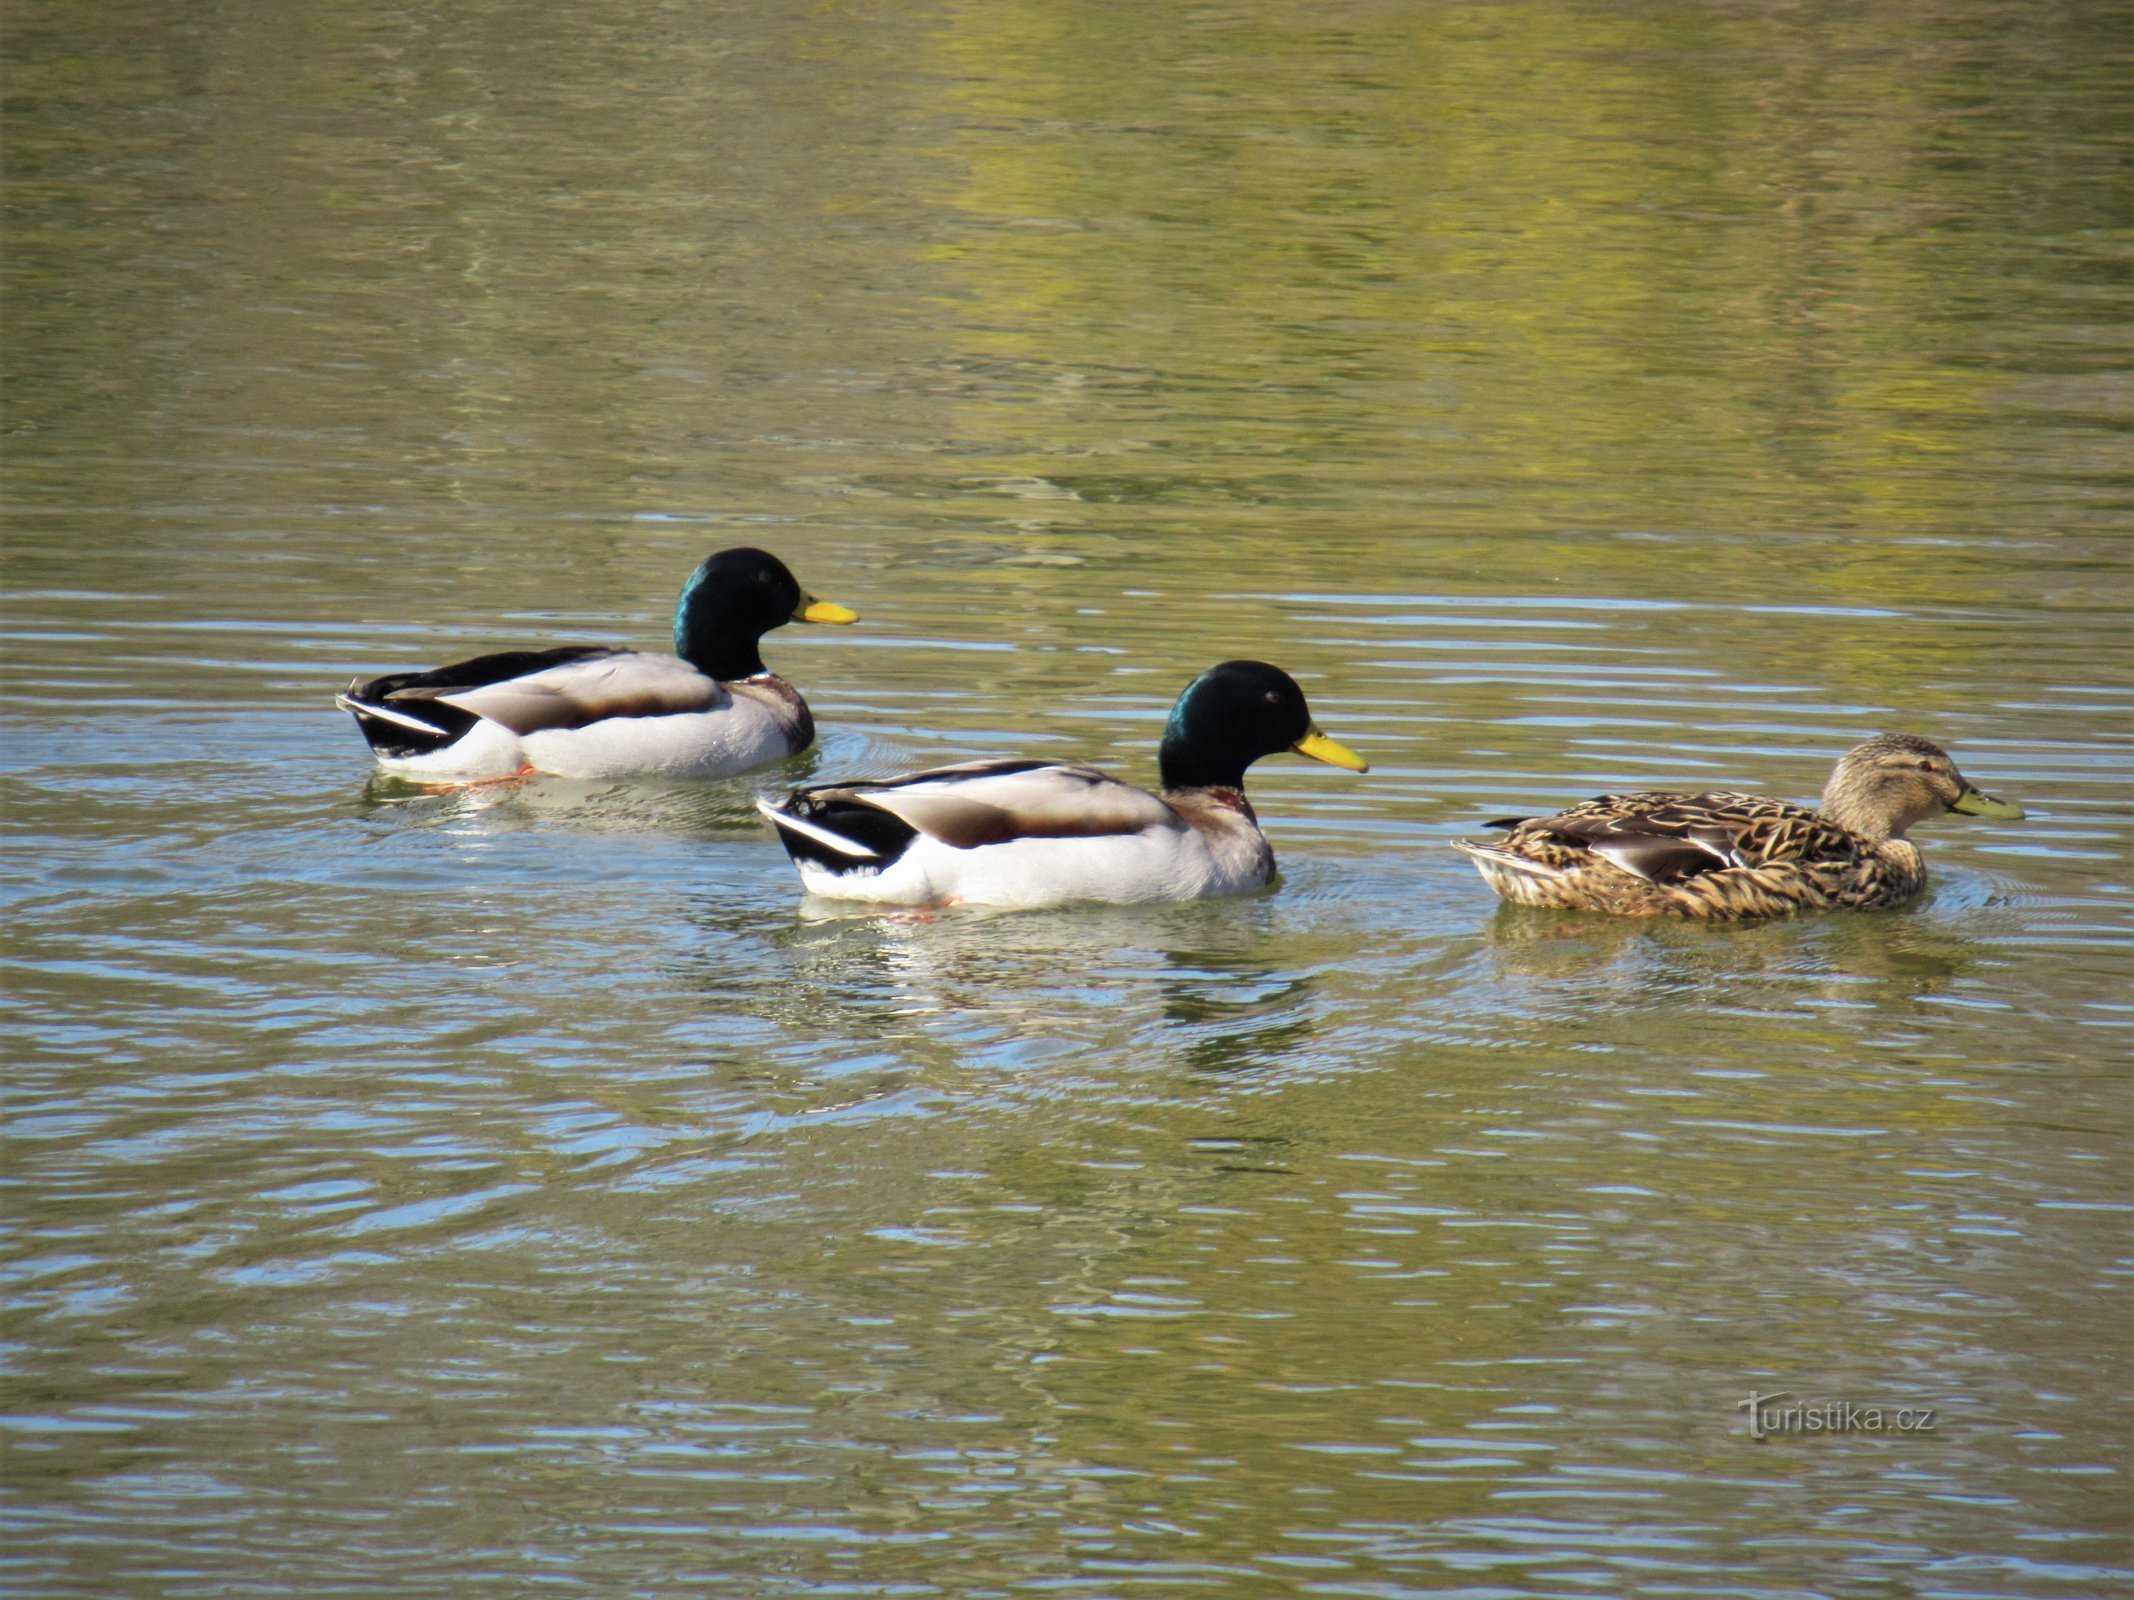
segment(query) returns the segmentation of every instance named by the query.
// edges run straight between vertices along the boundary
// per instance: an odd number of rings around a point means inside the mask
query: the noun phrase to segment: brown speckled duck
[[[2022,807],[1984,794],[1965,779],[1945,751],[1921,737],[1897,734],[1875,738],[1848,751],[1837,764],[1816,809],[1750,794],[1645,792],[1597,797],[1549,817],[1499,819],[1486,825],[1509,830],[1500,841],[1456,842],[1500,896],[1520,904],[1626,915],[1674,915],[1717,920],[1744,920],[1816,909],[1882,909],[1916,896],[1927,878],[1921,851],[1904,836],[1910,827],[1948,811],[2001,819],[2021,819]]]

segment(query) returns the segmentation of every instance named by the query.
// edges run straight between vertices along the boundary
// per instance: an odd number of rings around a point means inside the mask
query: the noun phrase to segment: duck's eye
[[[1272,705],[1280,705],[1282,698],[1280,692],[1273,690],[1267,690],[1264,696],[1265,701]]]

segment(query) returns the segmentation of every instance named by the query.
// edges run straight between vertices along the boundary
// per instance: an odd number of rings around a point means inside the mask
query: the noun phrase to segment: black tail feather
[[[916,829],[885,810],[848,800],[825,798],[798,790],[782,809],[869,852],[867,858],[840,852],[798,829],[780,826],[777,835],[794,861],[811,861],[832,872],[848,872],[857,869],[876,870],[897,860],[918,835]]]
[[[382,716],[369,700],[381,698],[380,685],[391,686],[393,679],[381,679],[338,697],[338,704],[350,712],[374,753],[389,759],[407,759],[443,749],[459,740],[478,720],[473,714],[434,700],[420,700],[393,706],[394,717]],[[412,721],[431,725],[428,733],[409,725]]]
[[[448,704],[436,697],[459,690],[478,688],[580,660],[620,653],[608,646],[566,646],[548,650],[492,653],[433,670],[390,674],[350,688],[338,702],[353,715],[373,750],[390,759],[406,759],[443,749],[465,736],[480,719],[476,714]],[[375,712],[389,703],[392,712],[434,727],[434,737]]]

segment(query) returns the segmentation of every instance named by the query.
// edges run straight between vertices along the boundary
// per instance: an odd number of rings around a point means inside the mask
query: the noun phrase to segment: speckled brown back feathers
[[[1859,746],[1840,761],[1827,794],[1843,795],[1860,827],[1843,826],[1824,811],[1754,794],[1647,792],[1600,796],[1548,817],[1505,820],[1502,840],[1457,842],[1500,896],[1522,904],[1628,915],[1668,914],[1729,921],[1829,908],[1879,909],[1899,904],[1917,894],[1926,882],[1923,857],[1901,833],[1909,823],[1950,808],[2019,816],[2021,810],[1977,793],[1937,746],[1910,736],[1888,736]]]

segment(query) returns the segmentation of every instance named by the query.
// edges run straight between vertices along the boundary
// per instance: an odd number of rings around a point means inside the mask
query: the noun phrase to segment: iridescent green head
[[[858,615],[843,606],[810,598],[780,559],[756,547],[739,547],[718,552],[704,560],[686,581],[677,603],[673,633],[675,653],[715,679],[738,680],[764,673],[759,644],[764,634],[789,622],[851,623]]]
[[[1170,716],[1158,754],[1163,788],[1219,787],[1242,789],[1245,769],[1258,759],[1286,749],[1356,772],[1368,771],[1366,762],[1317,730],[1302,691],[1287,673],[1264,662],[1228,661],[1200,675],[1183,691]]]

